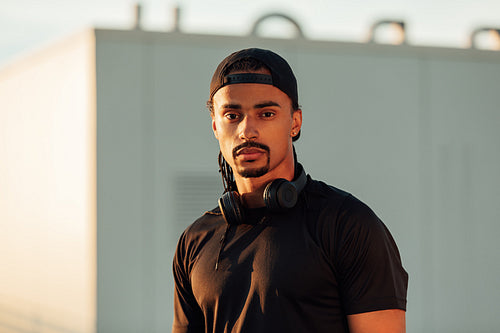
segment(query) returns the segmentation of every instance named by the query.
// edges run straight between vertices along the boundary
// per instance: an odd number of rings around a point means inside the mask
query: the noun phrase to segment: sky
[[[266,14],[277,13],[288,15],[298,22],[307,39],[360,42],[365,41],[371,24],[380,19],[394,19],[406,21],[408,43],[422,46],[467,47],[470,34],[477,27],[500,27],[500,0],[278,0],[142,0],[142,26],[144,30],[167,31],[172,29],[174,22],[173,8],[180,7],[180,29],[187,33],[200,33],[238,35],[248,34],[257,19]],[[134,24],[134,0],[0,0],[0,66],[41,47],[90,26],[101,28],[128,29]],[[265,22],[259,31],[275,37],[291,35],[294,31],[286,20],[273,19]]]

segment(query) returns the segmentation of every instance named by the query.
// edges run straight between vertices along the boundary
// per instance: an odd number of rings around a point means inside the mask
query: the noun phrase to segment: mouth
[[[265,145],[259,143],[253,142],[246,142],[236,147],[233,151],[233,156],[235,159],[237,158],[245,162],[252,162],[267,154],[269,152],[269,148]]]
[[[237,156],[244,161],[250,162],[253,161],[257,160],[259,157],[263,156],[266,152],[267,151],[257,148],[244,148],[240,150],[239,150],[236,155]]]

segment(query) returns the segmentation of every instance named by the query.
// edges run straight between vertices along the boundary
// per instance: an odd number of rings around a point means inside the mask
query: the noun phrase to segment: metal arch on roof
[[[401,44],[406,44],[408,43],[406,33],[406,23],[402,20],[393,20],[383,19],[385,20],[380,20],[375,22],[370,26],[368,35],[367,42],[372,43],[376,43],[375,32],[380,26],[393,24],[400,28],[401,30],[402,35],[402,39]]]
[[[301,27],[297,21],[291,17],[285,14],[279,13],[271,13],[263,16],[256,20],[252,27],[252,29],[250,35],[252,35],[256,36],[258,27],[262,22],[270,18],[275,18],[275,17],[284,19],[288,21],[293,24],[296,29],[298,37],[303,38],[305,38]]]
[[[500,40],[500,28],[494,27],[481,27],[474,29],[470,35],[469,40],[469,47],[475,49],[479,48],[476,41],[476,37],[480,34],[484,32],[491,32],[496,33],[496,34]]]

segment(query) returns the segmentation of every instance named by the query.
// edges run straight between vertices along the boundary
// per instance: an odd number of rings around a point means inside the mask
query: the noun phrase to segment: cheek
[[[282,142],[287,140],[290,135],[292,126],[292,122],[290,121],[288,122],[282,123],[270,129],[269,133],[273,138],[276,141]]]
[[[232,135],[226,130],[219,128],[216,135],[219,142],[219,146],[222,153],[227,162],[228,161],[232,160],[232,151],[233,147],[232,142]]]
[[[287,152],[292,142],[292,138],[290,134],[292,128],[287,124],[279,127],[280,128],[275,128],[270,139],[271,149],[276,151],[274,152],[280,154]]]
[[[230,144],[230,143],[232,139],[232,134],[228,129],[223,127],[219,127],[217,131],[217,139],[218,139],[221,146]]]

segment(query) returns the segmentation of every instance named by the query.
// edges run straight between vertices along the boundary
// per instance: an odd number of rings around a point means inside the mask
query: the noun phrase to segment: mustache
[[[264,150],[269,153],[270,150],[268,146],[265,145],[257,142],[251,141],[247,141],[235,147],[232,152],[234,159],[237,155],[238,151],[244,148],[258,148]]]

